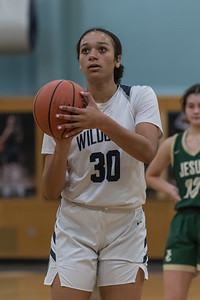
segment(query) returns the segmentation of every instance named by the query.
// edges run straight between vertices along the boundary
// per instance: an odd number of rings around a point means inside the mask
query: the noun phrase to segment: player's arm
[[[56,143],[54,154],[49,154],[45,156],[45,160],[43,173],[42,178],[42,183],[43,191],[45,195],[48,199],[56,199],[60,196],[62,189],[63,189],[66,182],[67,162],[67,158],[69,150],[71,143],[70,139],[63,139],[61,140],[57,140]]]
[[[106,135],[110,137],[112,141],[113,141],[125,151],[136,159],[147,164],[151,162],[155,155],[156,154],[159,136],[159,131],[158,127],[153,124],[145,122],[142,122],[137,125],[134,133],[127,129],[122,126],[110,118],[105,115],[105,121],[103,122],[103,126],[102,130]]]
[[[145,163],[150,163],[154,156],[157,150],[157,145],[160,132],[158,127],[150,123],[145,122],[139,123],[136,127],[136,132],[134,133],[122,126],[117,122],[99,110],[95,102],[90,93],[86,93],[88,100],[88,104],[85,109],[81,109],[73,107],[60,107],[63,111],[63,113],[67,111],[73,114],[61,114],[57,115],[57,117],[65,120],[70,122],[61,125],[61,128],[71,129],[71,131],[66,135],[70,136],[76,133],[77,128],[82,130],[87,129],[97,128],[101,130],[107,136],[121,148],[136,159]]]
[[[180,201],[180,198],[177,187],[170,183],[161,176],[164,170],[166,170],[169,165],[170,165],[171,161],[171,146],[173,141],[173,137],[170,137],[165,140],[160,146],[156,155],[148,167],[146,173],[146,181],[147,185],[154,189],[154,190],[162,192],[168,195],[174,199],[176,201]]]

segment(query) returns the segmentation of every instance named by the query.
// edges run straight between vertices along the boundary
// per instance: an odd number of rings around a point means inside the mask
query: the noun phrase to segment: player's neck
[[[187,146],[187,148],[194,152],[199,151],[200,147],[200,128],[195,127],[191,126],[187,131],[185,139],[185,142]]]
[[[190,126],[187,131],[187,136],[200,136],[200,126]]]
[[[114,83],[110,84],[106,83],[101,84],[97,83],[99,84],[91,84],[93,85],[88,84],[87,87],[87,91],[89,91],[92,95],[94,99],[97,103],[104,103],[110,100],[117,90],[117,85]]]

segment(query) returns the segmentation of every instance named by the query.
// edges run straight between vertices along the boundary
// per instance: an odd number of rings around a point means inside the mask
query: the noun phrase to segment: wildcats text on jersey
[[[84,131],[81,133],[76,137],[77,143],[79,150],[80,151],[84,149],[87,147],[97,143],[105,142],[106,141],[110,141],[110,137],[109,139],[103,132],[98,129],[92,129]]]

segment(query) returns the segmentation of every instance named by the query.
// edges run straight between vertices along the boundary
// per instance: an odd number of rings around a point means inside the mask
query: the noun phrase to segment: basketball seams
[[[33,112],[34,110],[34,117],[36,121],[36,122],[41,129],[42,130],[43,130],[40,125],[38,120],[36,110],[37,112],[37,100],[39,96],[39,95],[42,91],[44,87],[42,87],[38,92],[35,98],[34,103]]]
[[[49,105],[48,117],[48,121],[49,127],[51,133],[55,138],[55,136],[52,130],[50,119],[51,112],[51,108],[54,96],[56,91],[58,87],[64,80],[61,80],[54,89],[54,91],[53,91]]]
[[[75,88],[74,84],[70,81],[69,82],[71,83],[73,90],[73,102],[72,106],[74,107],[75,103]]]
[[[74,108],[75,102],[75,87],[72,81],[68,81],[70,84],[71,82],[72,88],[73,100],[72,105]],[[66,127],[62,133],[61,137],[63,138],[67,130]],[[71,112],[70,114],[72,114]]]
[[[39,126],[44,133],[53,137],[63,139],[68,131],[67,127],[62,129],[63,130],[58,130],[57,126],[62,122],[56,118],[55,114],[60,112],[59,105],[69,105],[72,107],[77,107],[81,108],[85,107],[83,104],[83,100],[79,93],[80,90],[83,90],[83,88],[73,81],[61,79],[59,80],[55,80],[46,84],[39,90],[34,99],[33,112],[35,119],[35,121]],[[69,112],[68,114],[73,114]]]

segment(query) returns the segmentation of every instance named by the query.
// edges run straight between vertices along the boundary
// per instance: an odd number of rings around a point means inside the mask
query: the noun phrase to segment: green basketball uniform
[[[172,148],[172,154],[171,152],[173,170],[177,186],[182,200],[175,204],[175,209],[177,212],[172,221],[170,226],[170,230],[165,250],[164,267],[165,270],[179,270],[195,272],[197,268],[200,271],[200,195],[200,149],[194,153],[187,146],[185,141],[187,133],[187,130],[182,133],[174,135],[174,142]]]

